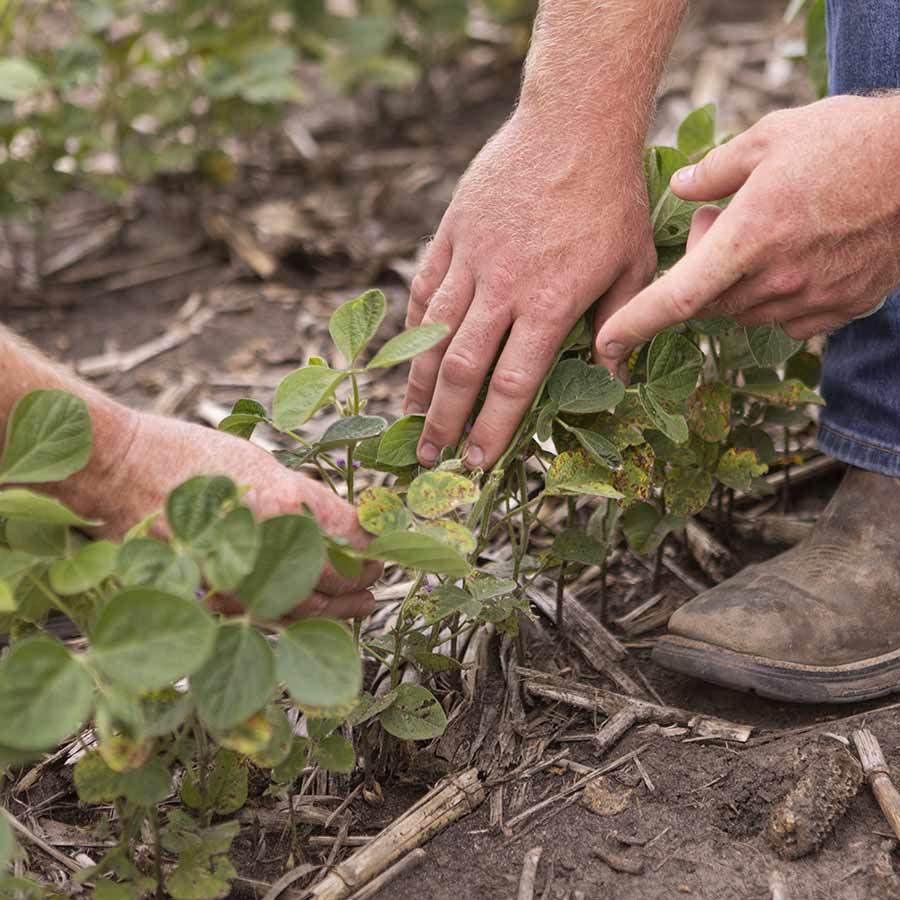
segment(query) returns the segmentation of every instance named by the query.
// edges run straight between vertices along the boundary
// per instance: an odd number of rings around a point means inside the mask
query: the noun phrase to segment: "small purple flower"
[[[423,585],[422,589],[424,593],[429,594],[433,591],[433,586],[429,584],[424,584],[426,585]]]
[[[343,457],[339,457],[336,461],[338,466],[342,468],[346,467],[347,463],[346,459]]]
[[[353,464],[353,470],[357,470],[361,468],[361,463],[358,461],[354,461]]]

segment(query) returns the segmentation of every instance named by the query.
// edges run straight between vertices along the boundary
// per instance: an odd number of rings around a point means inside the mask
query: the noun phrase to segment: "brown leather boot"
[[[900,479],[851,468],[810,535],[796,547],[763,564],[751,565],[733,578],[691,600],[669,619],[669,635],[661,639],[653,653],[654,661],[667,668],[711,682],[781,700],[801,702],[850,702],[880,696],[900,689]]]

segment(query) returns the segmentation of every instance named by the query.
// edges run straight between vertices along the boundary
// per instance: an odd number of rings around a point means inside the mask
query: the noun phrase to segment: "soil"
[[[114,239],[35,287],[28,240],[14,233],[20,268],[18,286],[7,285],[2,320],[53,355],[75,365],[99,354],[141,346],[204,309],[215,314],[182,344],[124,372],[102,375],[94,382],[131,404],[210,423],[220,407],[245,394],[266,401],[282,375],[326,346],[328,314],[338,302],[375,284],[385,289],[390,301],[389,331],[401,328],[408,283],[417,249],[436,224],[466,163],[508,113],[517,91],[519,67],[495,50],[476,49],[435,73],[426,91],[392,100],[325,98],[291,118],[317,150],[303,157],[288,139],[261,140],[244,149],[240,179],[221,190],[175,180],[139,191]],[[749,744],[697,743],[636,727],[611,751],[615,757],[647,744],[639,759],[653,787],[651,791],[632,762],[608,778],[611,789],[633,791],[623,811],[602,817],[578,804],[550,808],[554,815],[511,837],[489,823],[488,803],[429,842],[425,862],[383,891],[383,897],[488,898],[514,896],[526,851],[543,846],[535,896],[560,900],[582,893],[587,898],[769,898],[772,871],[782,872],[790,898],[845,900],[900,897],[891,859],[896,844],[866,787],[816,855],[786,863],[770,850],[764,834],[770,808],[792,788],[826,733],[845,737],[864,722],[874,729],[891,764],[900,764],[900,723],[889,701],[838,708],[788,706],[694,682],[655,668],[648,656],[656,632],[631,642],[628,671],[643,674],[667,703],[755,726]],[[668,140],[674,124],[692,105],[717,99],[723,130],[738,130],[773,108],[810,99],[801,68],[782,62],[773,41],[797,35],[779,20],[784,3],[743,0],[726,4],[697,3],[676,47],[654,132]],[[290,862],[287,836],[247,828],[234,847],[241,880],[232,896],[260,897]],[[401,773],[384,784],[384,806],[354,802],[352,834],[375,834],[419,796],[434,778]],[[72,197],[55,212],[43,251],[46,260],[108,221],[113,211],[88,197]],[[52,768],[23,799],[30,808],[61,822],[82,824],[85,813],[74,804],[66,769]],[[214,213],[249,229],[257,245],[277,261],[274,274],[262,280],[248,266],[247,256],[211,234],[207,221]],[[648,574],[627,557],[611,573],[614,617],[649,596]],[[576,776],[552,770],[532,777],[517,801],[520,809],[560,789]],[[371,385],[372,409],[396,413],[403,375],[398,373]],[[644,863],[639,876],[616,872],[593,852],[600,842]],[[819,480],[793,496],[794,509],[816,510],[835,484],[834,478]],[[662,589],[676,603],[690,596],[681,582],[667,575]],[[589,743],[568,743],[573,758],[593,766]],[[735,545],[744,562],[774,552],[771,548]],[[678,559],[696,579],[705,576],[682,551]],[[575,652],[557,643],[550,656],[563,662]],[[570,733],[590,727],[586,717],[571,722]],[[596,593],[586,590],[580,599],[596,605]]]

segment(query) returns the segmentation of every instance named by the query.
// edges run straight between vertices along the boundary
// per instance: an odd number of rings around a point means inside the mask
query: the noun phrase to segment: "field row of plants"
[[[238,400],[220,428],[244,440],[258,428],[274,429],[289,448],[277,453],[284,465],[314,473],[336,490],[342,482],[372,540],[364,553],[323,533],[305,510],[258,523],[242,502],[243,487],[213,472],[176,488],[161,512],[171,538],[154,537],[152,520],[140,523],[119,543],[85,538],[91,523],[41,492],[40,485],[64,479],[86,465],[92,446],[90,417],[80,398],[44,389],[21,398],[10,419],[0,466],[0,619],[12,643],[0,666],[0,761],[5,768],[22,766],[90,728],[73,777],[82,804],[115,804],[116,847],[78,877],[94,881],[100,900],[164,894],[180,900],[225,896],[236,872],[227,855],[240,826],[231,816],[247,802],[250,771],[261,770],[270,780],[269,795],[289,797],[310,766],[350,774],[367,747],[437,738],[446,727],[450,685],[461,668],[457,640],[486,623],[513,634],[530,611],[529,590],[541,578],[563,585],[585,566],[601,566],[622,539],[637,554],[650,554],[721,492],[765,491],[764,472],[780,457],[772,438],[809,424],[809,404],[817,404],[818,360],[775,326],[744,328],[727,319],[699,319],[660,334],[631,358],[628,386],[590,362],[590,315],[574,327],[508,450],[490,471],[467,471],[464,444],[446,448],[433,471],[418,467],[415,452],[424,419],[410,415],[391,422],[367,412],[362,381],[431,348],[444,337],[444,326],[426,325],[392,337],[371,353],[387,307],[379,290],[343,303],[330,318],[330,334],[346,365],[337,370],[315,357],[281,381],[270,408],[251,398]],[[357,574],[366,558],[399,566],[411,585],[389,632],[374,636],[338,621],[311,618],[284,625],[281,619],[312,592],[325,560],[345,576]],[[654,232],[662,269],[682,256],[694,208],[667,188],[673,171],[704,156],[716,143],[714,111],[704,106],[684,120],[675,146],[649,148],[645,161]],[[541,509],[556,503],[568,508],[566,523],[546,550],[535,550],[532,537],[547,534]],[[49,619],[61,615],[75,624],[83,640],[65,644],[46,631]],[[228,617],[211,613],[203,603],[217,593],[236,597],[244,614]],[[7,822],[0,818],[0,867],[17,853]],[[488,563],[483,551],[500,541],[508,542],[512,559],[501,565]],[[39,885],[9,876],[0,889],[43,897]],[[389,673],[376,691],[363,679],[363,659]],[[314,439],[316,415],[328,411],[338,419]],[[418,678],[400,678],[411,666]]]
[[[279,124],[286,103],[303,101],[311,96],[300,66],[303,61],[316,63],[327,80],[341,89],[410,87],[432,66],[444,60],[467,39],[473,16],[527,25],[534,10],[534,0],[361,0],[340,15],[324,0],[241,0],[225,5],[207,0],[171,0],[150,4],[136,0],[75,0],[65,12],[26,0],[0,1],[0,218],[17,217],[36,222],[51,203],[67,191],[85,187],[115,198],[160,175],[195,172],[217,184],[233,178],[234,165],[224,147],[227,141]]]

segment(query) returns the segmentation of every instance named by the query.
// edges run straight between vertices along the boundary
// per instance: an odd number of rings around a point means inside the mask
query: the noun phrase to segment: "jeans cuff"
[[[820,422],[817,438],[817,445],[822,452],[841,461],[862,469],[894,477],[900,477],[900,447],[892,447],[877,443],[868,438],[848,433],[831,425]]]

